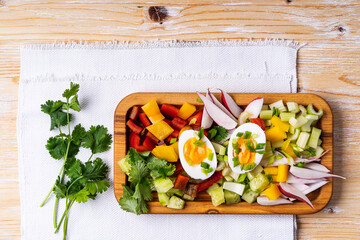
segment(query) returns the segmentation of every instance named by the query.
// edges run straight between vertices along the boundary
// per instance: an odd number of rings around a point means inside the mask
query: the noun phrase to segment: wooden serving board
[[[223,204],[217,207],[213,206],[210,196],[204,191],[199,194],[195,201],[186,201],[185,209],[179,210],[172,209],[162,206],[158,201],[157,196],[154,192],[154,199],[148,203],[149,209],[149,213],[160,214],[214,214],[218,213],[223,214],[308,214],[317,212],[324,208],[331,199],[333,187],[332,178],[329,178],[329,183],[324,186],[320,189],[308,195],[314,207],[314,211],[305,202],[296,201],[292,204],[273,206],[262,206],[256,203],[250,204],[246,202],[230,205]],[[126,154],[128,150],[128,140],[129,130],[126,126],[126,121],[129,111],[133,106],[145,104],[154,98],[159,105],[165,103],[181,106],[185,102],[191,103],[198,108],[203,108],[203,104],[196,101],[198,97],[196,93],[134,93],[124,98],[118,105],[115,111],[114,122],[114,193],[118,202],[123,192],[122,184],[128,184],[126,175],[120,169],[118,163]],[[264,104],[269,104],[282,99],[285,102],[293,101],[303,105],[307,105],[311,103],[318,109],[323,109],[324,114],[320,121],[319,126],[322,130],[321,137],[323,141],[322,146],[325,150],[331,150],[322,159],[321,163],[325,166],[332,172],[333,168],[333,118],[331,109],[325,100],[315,94],[294,93],[229,93],[239,105],[243,107],[247,105],[251,100],[257,97],[264,97]],[[220,94],[215,94],[218,98]]]

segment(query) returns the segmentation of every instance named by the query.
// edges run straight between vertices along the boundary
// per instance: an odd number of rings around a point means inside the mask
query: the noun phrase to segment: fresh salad
[[[124,191],[119,203],[124,210],[138,214],[148,212],[146,201],[153,200],[152,192],[157,192],[159,202],[165,207],[176,209],[183,209],[188,201],[195,200],[199,192],[206,191],[210,196],[214,206],[235,204],[244,201],[268,206],[272,205],[289,204],[296,200],[303,201],[313,208],[312,204],[306,195],[328,183],[327,177],[343,177],[331,174],[327,168],[321,164],[321,157],[328,152],[322,148],[321,131],[317,123],[324,113],[320,108],[317,112],[311,102],[307,107],[294,102],[277,101],[268,105],[263,104],[264,100],[260,97],[251,101],[244,110],[225,92],[221,90],[221,100],[217,99],[209,89],[205,96],[197,92],[199,107],[185,102],[180,107],[164,103],[160,107],[155,99],[142,106],[134,106],[129,113],[126,124],[130,133],[128,138],[129,152],[119,163],[121,170],[128,176],[129,186],[123,185]]]

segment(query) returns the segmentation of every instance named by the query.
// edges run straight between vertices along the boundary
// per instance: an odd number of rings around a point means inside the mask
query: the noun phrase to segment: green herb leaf
[[[53,191],[57,198],[62,199],[60,198],[64,198],[66,197],[66,193],[67,187],[63,184],[60,182],[60,175],[56,181]]]
[[[301,157],[301,154],[297,151],[294,149],[293,150],[294,154],[298,157]]]
[[[249,139],[251,137],[252,133],[249,131],[245,131],[244,136],[243,134],[243,139]]]
[[[234,164],[234,168],[235,167],[239,165],[239,157],[235,156],[235,158],[234,156],[232,160]]]
[[[175,166],[174,165],[167,162],[166,160],[162,159],[155,158],[148,162],[147,167],[151,170],[150,174],[154,179],[161,178],[165,178],[174,174],[175,168]]]
[[[246,173],[244,174],[240,174],[240,175],[237,182],[240,183],[244,182],[246,178],[247,174]]]
[[[66,152],[67,146],[65,142],[62,138],[56,137],[50,137],[47,142],[46,147],[50,154],[54,159],[59,159],[63,158]]]
[[[90,194],[94,195],[98,193],[101,193],[106,191],[110,185],[108,181],[106,180],[102,180],[93,182],[88,182],[85,184],[85,188],[90,192]]]
[[[77,192],[74,194],[68,197],[70,199],[68,200],[74,201],[74,200],[78,202],[79,203],[83,203],[87,202],[87,201],[89,198],[90,192],[86,189],[82,189],[78,192]]]
[[[196,140],[194,143],[194,145],[201,147],[202,147],[206,144],[200,140]]]
[[[245,145],[250,152],[256,152],[255,148],[253,147],[253,143],[249,140],[248,139],[245,143]]]
[[[74,84],[72,81],[70,84],[70,88],[65,90],[63,94],[62,95],[64,98],[69,99],[73,96],[77,95],[77,94],[79,90],[79,84]]]
[[[275,157],[274,155],[269,157],[269,161],[268,161],[267,165],[270,165],[274,163]]]
[[[245,133],[239,132],[235,135],[238,137],[242,137],[244,134]]]
[[[307,163],[303,162],[300,162],[295,165],[298,167],[302,167]]]
[[[224,128],[220,126],[217,126],[213,127],[210,131],[209,129],[209,133],[210,139],[214,139],[217,142],[219,142],[227,137],[228,133],[228,131]],[[215,136],[214,134],[215,132]]]
[[[198,135],[201,140],[204,136],[204,129],[202,126],[198,132]]]
[[[110,149],[110,148],[112,141],[112,135],[107,133],[107,129],[103,126],[97,125],[99,126],[91,126],[89,131],[87,131],[83,139],[83,143],[82,146],[86,148],[90,148],[93,154],[98,153],[104,152]]]
[[[78,100],[78,95],[74,95],[76,96],[72,97],[69,105],[70,108],[78,112],[82,109],[81,108]]]
[[[210,141],[212,139],[216,136],[217,132],[218,131],[214,128],[213,128],[208,131],[209,135],[209,136]]]
[[[171,138],[170,143],[170,144],[174,144],[177,140],[177,138]]]
[[[263,149],[264,148],[266,144],[264,143],[259,143],[257,144],[256,145],[256,150]]]

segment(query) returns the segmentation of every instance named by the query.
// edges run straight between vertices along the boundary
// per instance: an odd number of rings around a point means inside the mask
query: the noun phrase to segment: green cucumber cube
[[[169,204],[167,206],[168,208],[177,209],[183,209],[185,205],[185,201],[175,196],[172,196],[170,199]]]
[[[168,192],[167,190],[167,194],[171,195],[169,196],[177,195],[179,197],[183,197],[184,194],[182,190],[178,189],[171,188]]]
[[[159,201],[162,206],[167,206],[169,204],[170,200],[169,196],[165,193],[158,193],[158,197]]]
[[[213,184],[213,185],[209,187],[206,191],[209,195],[211,191],[215,189],[221,187],[216,183]]]
[[[256,168],[249,172],[247,172],[247,176],[249,180],[252,180],[257,175],[263,171],[263,167],[259,164]]]
[[[225,190],[224,191],[224,195],[226,204],[228,205],[235,204],[241,202],[241,198],[240,195],[237,194],[231,191]]]
[[[222,187],[219,187],[213,190],[209,193],[211,197],[213,205],[216,207],[225,202],[224,192]]]
[[[162,178],[154,180],[154,185],[158,193],[165,193],[169,191],[174,185],[172,181],[168,178]]]
[[[249,203],[252,203],[256,201],[256,200],[259,195],[259,193],[254,192],[249,189],[242,195],[242,199]]]
[[[269,185],[269,181],[267,177],[263,174],[261,173],[257,175],[256,176],[256,177],[251,180],[249,184],[252,191],[257,192],[261,192]]]

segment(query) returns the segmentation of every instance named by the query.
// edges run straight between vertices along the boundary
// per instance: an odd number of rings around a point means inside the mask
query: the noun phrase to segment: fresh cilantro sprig
[[[228,133],[228,131],[224,128],[220,126],[215,126],[208,131],[209,135],[209,139],[211,140],[212,139],[216,141],[217,142],[219,142],[227,137]]]
[[[153,179],[164,178],[173,175],[175,170],[175,166],[169,163],[165,159],[160,159],[151,154],[144,159],[134,148],[131,148],[126,156],[127,161],[131,167],[128,174],[130,186],[123,185],[123,194],[119,202],[120,205],[123,210],[134,213],[138,215],[148,212],[148,208],[146,202],[152,200],[152,192],[151,188]]]
[[[79,84],[70,83],[70,88],[65,90],[62,95],[66,101],[59,100],[57,101],[48,100],[45,104],[41,105],[41,111],[50,116],[50,130],[59,129],[59,134],[48,139],[46,147],[51,157],[57,160],[64,159],[63,164],[52,188],[40,206],[42,207],[47,201],[49,197],[52,193],[56,196],[54,210],[53,222],[56,234],[63,222],[64,240],[66,236],[69,211],[75,202],[84,203],[91,199],[95,199],[98,193],[102,193],[108,189],[109,183],[107,176],[109,169],[100,157],[92,161],[92,158],[95,154],[107,151],[110,147],[112,142],[112,137],[104,126],[91,126],[88,131],[78,123],[71,132],[70,123],[73,117],[69,110],[79,112],[81,109],[78,99]],[[81,147],[91,149],[91,155],[87,161],[83,162],[75,158]],[[58,224],[57,222],[57,211],[59,199],[65,199],[65,209]],[[68,133],[63,132],[62,127],[67,126]]]

